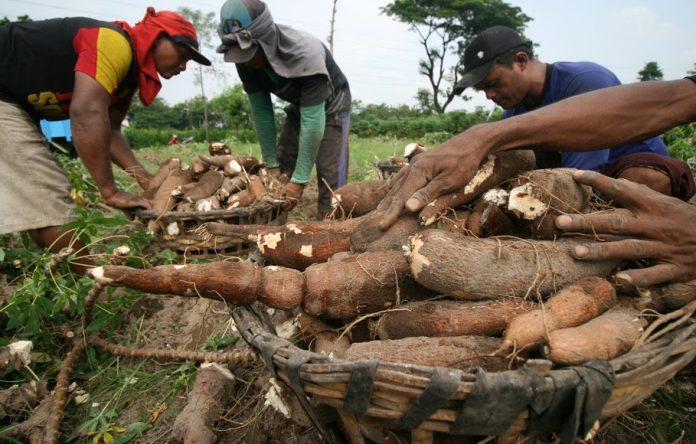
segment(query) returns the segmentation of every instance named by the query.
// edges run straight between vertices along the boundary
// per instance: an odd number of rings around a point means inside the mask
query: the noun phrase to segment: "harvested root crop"
[[[207,170],[195,184],[195,186],[189,188],[182,196],[187,202],[195,202],[210,197],[219,189],[222,184],[224,176],[219,171],[213,170]]]
[[[508,210],[517,216],[519,220],[527,221],[534,235],[546,239],[552,239],[560,234],[560,230],[556,229],[554,223],[555,217],[562,213],[581,213],[587,206],[592,195],[591,187],[579,184],[572,177],[573,169],[564,168],[536,170],[523,174],[518,178],[516,187],[511,190],[508,202]]]
[[[482,336],[461,336],[457,337],[434,338],[422,337],[356,343],[352,344],[346,353],[346,359],[357,360],[369,360],[374,359],[390,362],[421,365],[433,367],[445,367],[465,370],[477,367],[482,367],[489,371],[504,371],[507,367],[507,360],[492,355],[500,344],[500,339]]]
[[[236,384],[236,379],[228,369],[216,363],[203,363],[197,372],[196,381],[188,397],[188,403],[177,417],[172,428],[172,436],[170,442],[179,443],[213,444],[219,440],[215,431],[215,424],[222,414],[233,397]]]
[[[457,208],[473,201],[491,188],[513,177],[522,171],[526,171],[534,168],[535,160],[533,152],[529,150],[505,151],[498,154],[489,156],[484,162],[472,180],[463,188],[452,192],[438,198],[423,208],[420,214],[423,224],[427,226],[439,220],[441,216],[450,208]]]
[[[373,212],[361,217],[361,223],[354,231],[351,236],[351,251],[356,252],[402,250],[408,243],[408,239],[413,235],[425,229],[419,222],[418,216],[413,213],[408,213],[402,214],[392,226],[388,230],[383,231],[379,228],[380,214]]]
[[[170,265],[160,266],[145,270],[122,266],[108,266],[92,269],[89,274],[98,282],[108,285],[127,287],[149,293],[158,294],[171,294],[190,297],[201,297],[224,301],[231,304],[246,305],[258,300],[272,308],[289,309],[297,306],[303,301],[304,279],[299,271],[281,267],[260,267],[247,262],[215,262],[210,264],[194,265]]]
[[[350,251],[350,236],[361,221],[358,217],[341,221],[333,221],[299,222],[280,226],[258,225],[237,225],[218,223],[210,223],[205,226],[209,233],[216,236],[235,237],[251,241],[256,243],[260,252],[269,262],[286,267],[302,270],[315,263],[325,262],[336,253]]]
[[[619,305],[614,308],[580,326],[556,330],[550,333],[548,340],[548,344],[543,350],[545,356],[554,363],[564,365],[578,365],[591,360],[610,360],[629,351],[640,337],[646,324],[645,320],[639,316],[638,311],[629,306]]]
[[[299,309],[296,319],[300,329],[300,334],[305,340],[312,340],[311,347],[315,352],[338,358],[343,358],[351,343],[346,335],[341,336],[337,330],[333,329],[323,322]]]
[[[515,298],[508,298],[497,301],[474,302],[462,301],[420,301],[403,304],[399,308],[403,310],[387,312],[377,323],[377,333],[380,339],[397,339],[422,336],[434,337],[478,335],[491,336],[500,335],[507,327],[511,319],[518,315],[528,312],[537,308],[537,304]]]
[[[323,316],[335,319],[352,319],[361,314],[375,312],[395,307],[403,301],[432,296],[433,295],[416,283],[411,275],[408,262],[402,252],[394,251],[383,251],[359,254],[311,266],[305,270],[307,292],[303,302],[304,311],[313,316]]]
[[[153,176],[144,194],[143,194],[146,199],[152,199],[155,193],[170,174],[181,167],[181,160],[178,158],[170,158],[162,164],[158,170]]]
[[[127,287],[152,294],[169,294],[220,300],[237,305],[247,305],[257,300],[270,307],[289,310],[302,304],[309,315],[345,319],[352,318],[361,313],[369,313],[392,307],[401,301],[421,295],[428,297],[432,295],[413,281],[406,258],[400,252],[376,252],[351,256],[338,260],[313,265],[303,273],[293,269],[277,266],[260,267],[248,262],[219,262],[195,265],[164,265],[145,270],[122,266],[108,266],[92,269],[89,274],[98,282],[107,285]]]
[[[492,299],[508,296],[522,297],[531,294],[538,294],[545,297],[562,288],[583,278],[594,276],[607,277],[619,262],[615,260],[605,261],[577,261],[569,254],[577,241],[571,238],[554,241],[541,241],[510,238],[491,238],[479,239],[440,230],[426,230],[411,238],[409,258],[414,278],[423,286],[437,292],[458,298],[471,300]]]
[[[388,191],[388,182],[381,180],[364,180],[366,181],[353,182],[343,186],[334,191],[331,204],[335,217],[345,217],[349,216],[354,217],[363,215],[375,210]]]
[[[596,317],[617,303],[616,292],[612,284],[605,279],[595,277],[591,277],[579,281],[564,288],[554,295],[539,309],[522,314],[513,318],[505,333],[503,345],[504,350],[524,350],[530,347],[540,345],[546,341],[548,334],[556,330],[580,325]]]
[[[655,310],[661,313],[667,313],[681,308],[696,300],[696,280],[686,282],[669,284],[658,287],[650,287],[640,290],[639,306],[642,308],[647,308]]]

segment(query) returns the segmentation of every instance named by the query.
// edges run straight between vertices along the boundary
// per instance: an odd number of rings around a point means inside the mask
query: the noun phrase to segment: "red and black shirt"
[[[137,88],[137,80],[133,46],[127,34],[116,24],[87,18],[75,17],[21,23],[16,22],[0,26],[0,99],[18,103],[35,119],[59,120],[69,118],[69,109],[74,87],[75,73],[79,71],[92,77],[111,95],[112,105],[125,113]]]

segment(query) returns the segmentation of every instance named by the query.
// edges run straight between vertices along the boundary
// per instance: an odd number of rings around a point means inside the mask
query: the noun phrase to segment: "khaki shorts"
[[[70,185],[63,169],[51,152],[44,137],[34,122],[22,108],[14,104],[0,100],[0,176],[2,183],[0,190],[0,234],[4,234],[52,226],[60,226],[73,220],[71,216],[74,203],[70,194]]]

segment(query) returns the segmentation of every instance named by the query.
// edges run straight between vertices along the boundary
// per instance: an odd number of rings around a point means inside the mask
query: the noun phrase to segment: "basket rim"
[[[249,206],[230,209],[213,210],[204,212],[192,211],[180,212],[174,211],[170,211],[162,213],[157,213],[151,210],[140,209],[135,212],[135,216],[140,219],[145,221],[152,220],[157,220],[164,221],[168,219],[175,220],[189,218],[199,218],[203,217],[212,219],[223,218],[234,216],[243,216],[260,212],[269,211],[275,209],[280,208],[281,202],[275,202],[271,203],[265,202],[257,202]]]
[[[362,361],[332,357],[302,349],[273,333],[260,308],[255,306],[230,306],[230,312],[240,333],[248,344],[261,355],[273,376],[290,385],[297,397],[307,397],[338,410],[341,415],[352,370]],[[667,333],[657,335],[655,341],[648,340],[623,355],[609,361],[598,361],[609,366],[614,378],[612,383],[610,396],[601,409],[600,419],[617,415],[639,403],[696,358],[696,301],[686,307],[693,307],[691,313],[675,326],[667,323]],[[459,370],[377,360],[374,378],[375,386],[397,395],[395,399],[411,399],[411,403],[423,393],[435,371],[450,370],[459,372],[459,383],[446,405],[442,405],[431,417],[419,425],[418,429],[439,432],[452,433],[453,415],[452,404],[463,403],[475,385],[477,369]],[[395,421],[407,410],[408,406],[393,404],[393,399],[381,398],[374,390],[368,395],[369,407],[360,418],[384,422],[384,428],[392,428]],[[541,365],[541,377],[559,375],[561,371],[575,370],[585,366],[568,366],[546,369]],[[302,363],[296,370],[295,383],[287,370],[291,361],[297,361],[298,354]],[[526,407],[519,419],[525,429],[529,411]],[[521,372],[519,368],[508,372]]]

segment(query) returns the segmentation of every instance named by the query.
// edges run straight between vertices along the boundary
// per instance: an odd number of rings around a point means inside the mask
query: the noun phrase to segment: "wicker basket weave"
[[[584,436],[597,424],[595,420],[615,416],[640,403],[696,357],[696,301],[687,306],[653,322],[634,349],[628,353],[611,361],[595,361],[598,367],[604,366],[613,377],[605,396],[596,407],[596,413],[587,425],[566,417],[553,427],[540,430],[532,417],[539,413],[533,404],[527,405],[505,428],[494,433],[481,433],[481,427],[474,430],[458,421],[458,414],[468,408],[466,402],[476,391],[478,370],[464,371],[377,361],[356,361],[337,359],[303,350],[272,333],[273,328],[259,307],[231,307],[231,313],[241,334],[248,343],[262,355],[269,370],[279,379],[289,385],[327,441],[333,441],[335,437],[318,418],[315,407],[323,405],[335,409],[342,421],[342,432],[350,442],[365,442],[365,437],[384,436],[384,430],[395,430],[408,435],[412,443],[433,442],[433,436],[455,435],[498,436],[498,442],[517,442],[522,436],[541,432],[558,434],[563,442],[571,442]],[[504,372],[503,378],[523,376],[522,381],[530,381],[531,387],[517,386],[518,392],[543,393],[541,382],[561,381],[570,374],[587,371],[579,367],[552,369],[549,361],[533,360],[522,369]],[[455,383],[444,397],[440,393],[439,405],[432,405],[434,380],[444,376],[451,382],[454,374]],[[502,391],[481,394],[479,389],[477,405],[503,403],[506,395]],[[365,379],[355,377],[370,370],[373,374],[366,389]],[[355,381],[362,381],[362,393],[356,387]],[[591,405],[591,394],[582,394]],[[556,407],[564,404],[547,404]]]
[[[225,210],[216,210],[205,212],[168,212],[158,215],[151,211],[141,211],[137,213],[137,217],[146,224],[154,219],[166,225],[176,223],[180,234],[173,236],[163,232],[158,234],[154,242],[157,248],[168,248],[200,257],[208,257],[222,254],[229,255],[239,255],[247,253],[253,248],[254,244],[239,238],[204,236],[196,232],[198,228],[205,223],[215,221],[236,225],[249,224],[256,224],[275,225],[283,223],[287,213],[281,211],[280,204],[274,204],[259,202],[251,206]]]

